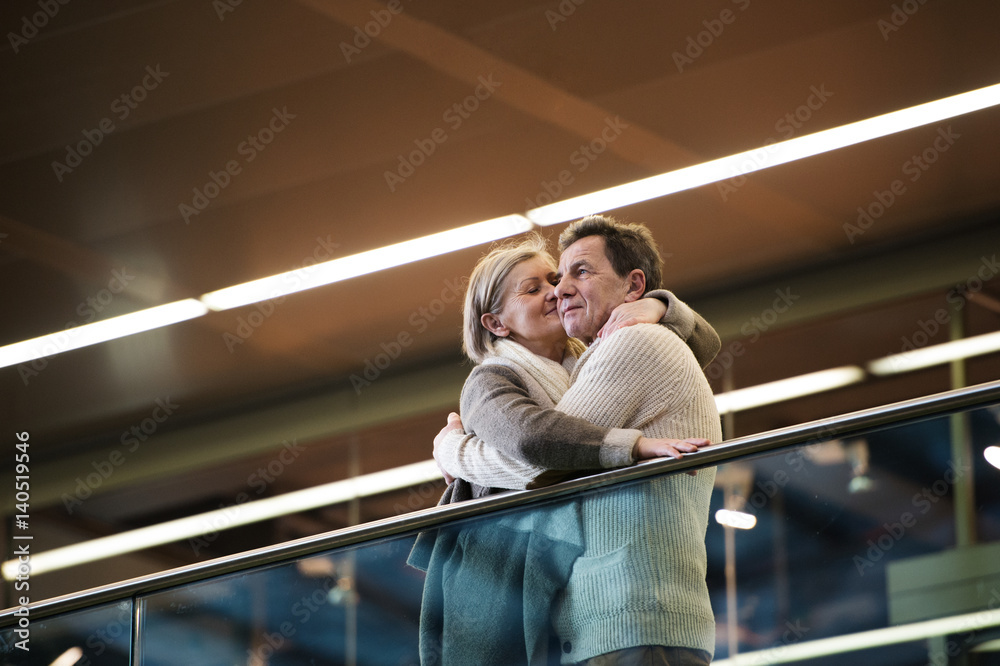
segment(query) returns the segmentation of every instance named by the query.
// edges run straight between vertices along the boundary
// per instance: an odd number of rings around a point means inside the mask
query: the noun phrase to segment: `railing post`
[[[974,492],[974,464],[969,423],[969,413],[964,411],[949,416],[952,464],[956,475],[953,490],[953,495],[956,531],[956,547],[973,546],[977,541],[976,518]],[[966,301],[952,305],[952,316],[950,320],[950,339],[954,341],[964,337],[964,325],[961,307]],[[951,389],[965,388],[966,384],[965,359],[958,359],[950,363]]]

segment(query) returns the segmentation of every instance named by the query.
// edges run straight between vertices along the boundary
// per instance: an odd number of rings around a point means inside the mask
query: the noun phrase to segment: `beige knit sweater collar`
[[[517,365],[541,386],[545,393],[553,403],[557,403],[570,387],[570,376],[568,371],[560,364],[532,352],[518,343],[505,339],[499,339],[494,344],[495,356]]]

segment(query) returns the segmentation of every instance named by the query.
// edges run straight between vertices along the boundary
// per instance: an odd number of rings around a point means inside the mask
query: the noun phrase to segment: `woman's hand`
[[[661,300],[654,298],[645,298],[635,301],[621,304],[613,310],[607,322],[598,333],[598,338],[605,337],[621,328],[641,323],[647,323],[654,324],[659,322],[666,313],[667,307]]]
[[[433,441],[434,445],[435,459],[437,462],[437,451],[438,447],[443,440],[451,431],[464,429],[459,414],[452,412],[448,416],[447,424],[435,437]],[[455,478],[447,472],[438,461],[438,467],[442,474],[447,484],[451,484]]]
[[[663,438],[654,438],[640,437],[637,441],[633,451],[633,457],[637,460],[643,460],[663,457],[682,458],[683,453],[692,453],[703,447],[710,445],[710,440],[701,438],[690,438],[682,440]]]

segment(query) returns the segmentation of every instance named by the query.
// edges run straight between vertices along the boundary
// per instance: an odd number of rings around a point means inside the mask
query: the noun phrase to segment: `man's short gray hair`
[[[645,292],[662,288],[661,258],[658,247],[648,228],[640,224],[627,224],[608,216],[592,215],[581,219],[569,225],[561,234],[559,240],[560,251],[564,251],[576,241],[589,236],[599,236],[604,239],[606,256],[618,276],[624,278],[634,269],[641,269],[645,276]]]

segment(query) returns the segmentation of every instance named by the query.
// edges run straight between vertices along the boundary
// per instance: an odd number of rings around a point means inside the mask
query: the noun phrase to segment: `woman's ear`
[[[481,324],[485,328],[498,337],[505,337],[509,336],[510,331],[501,321],[498,316],[492,313],[486,313],[481,316]]]
[[[632,302],[641,299],[645,293],[646,289],[646,282],[644,272],[640,269],[634,269],[628,274],[626,283],[627,289],[624,302]]]

